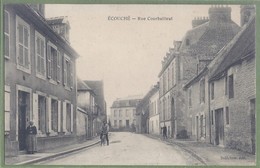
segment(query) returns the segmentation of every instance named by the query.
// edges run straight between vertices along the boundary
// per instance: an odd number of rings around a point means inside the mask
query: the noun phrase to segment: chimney
[[[212,5],[209,9],[208,14],[209,12],[209,21],[212,22],[226,22],[231,21],[231,8],[226,5],[225,6],[223,5]]]
[[[54,31],[58,34],[65,40],[68,42],[69,42],[69,35],[70,25],[68,19],[68,17],[66,16],[60,16],[62,17],[58,17],[50,18],[46,19],[48,24],[50,25],[48,26],[51,26]]]
[[[209,18],[207,17],[195,17],[192,21],[192,28],[194,28],[209,21]]]
[[[175,51],[179,51],[180,47],[182,43],[182,41],[174,41],[173,43]]]
[[[241,5],[240,8],[240,12],[241,18],[240,18],[241,20],[240,21],[241,27],[248,22],[253,15],[255,15],[255,6],[253,5]]]
[[[44,18],[45,18],[45,5],[43,4],[29,4],[29,6],[33,9]]]

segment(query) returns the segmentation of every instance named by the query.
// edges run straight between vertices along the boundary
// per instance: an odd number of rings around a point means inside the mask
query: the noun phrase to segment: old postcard
[[[182,165],[226,165],[248,166],[256,165],[256,40],[256,5],[252,4],[231,5],[223,4],[204,5],[190,4],[57,4],[5,3],[3,12],[4,20],[3,30],[4,42],[3,53],[5,70],[4,79],[5,112],[4,143],[5,165],[122,165],[154,165],[158,166],[167,165],[171,166]]]

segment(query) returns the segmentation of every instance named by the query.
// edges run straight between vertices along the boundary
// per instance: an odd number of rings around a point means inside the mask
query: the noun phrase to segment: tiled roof
[[[56,24],[60,24],[63,23],[64,18],[62,17],[58,17],[56,18],[47,18],[47,23],[50,25]]]
[[[126,100],[126,99],[124,100],[118,100],[114,101],[111,108],[115,108],[128,107],[136,107],[140,101],[140,99],[130,99]]]
[[[185,53],[187,52],[191,54],[192,55],[198,55],[203,59],[207,58],[211,58],[226,44],[235,36],[240,29],[240,28],[237,24],[232,21],[226,22],[213,22],[210,21],[203,24],[188,31],[183,39],[183,42],[181,46],[180,51]],[[186,46],[186,40],[188,40],[190,44]]]
[[[84,82],[93,90],[96,95],[96,101],[99,106],[104,113],[105,111],[105,101],[104,94],[103,81],[93,81],[85,80]]]
[[[137,108],[142,108],[147,105],[149,104],[149,100],[159,89],[159,85],[158,84],[156,85],[151,89],[148,91],[148,92],[140,102],[141,103],[139,103]]]
[[[223,53],[224,58],[219,64],[215,71],[210,75],[210,80],[218,79],[218,77],[222,75],[222,73],[230,67],[242,60],[246,57],[251,56],[255,56],[255,17],[253,17],[248,24],[244,26],[240,33],[229,43],[233,44],[231,45],[229,50],[228,51]]]
[[[77,78],[77,89],[78,91],[83,90],[87,91],[90,90],[88,91],[92,90],[86,83],[81,80],[82,79]]]

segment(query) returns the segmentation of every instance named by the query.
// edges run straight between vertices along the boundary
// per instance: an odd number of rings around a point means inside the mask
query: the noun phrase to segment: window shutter
[[[203,118],[203,136],[206,137],[206,117],[204,113]]]
[[[43,75],[45,75],[45,70],[46,72],[45,67],[45,63],[46,65],[45,59],[46,59],[45,55],[45,51],[44,48],[45,50],[45,45],[43,40],[41,40],[41,47],[40,45],[41,49],[41,68],[40,68]]]
[[[51,46],[49,45],[47,45],[47,77],[50,78],[51,78]]]
[[[61,52],[57,51],[57,82],[60,83],[61,77],[61,65],[60,67],[61,59],[60,53]]]
[[[58,101],[58,132],[61,132],[61,101]]]
[[[71,79],[70,83],[70,87],[72,90],[74,82],[73,78],[74,80],[73,75],[73,65],[71,60],[70,63],[70,81]]]
[[[64,86],[66,86],[67,82],[67,70],[66,59],[64,55],[63,68],[63,78]]]
[[[34,123],[38,130],[39,130],[39,114],[38,111],[39,113],[38,109],[39,111],[38,106],[38,94],[34,93],[33,94],[33,117]]]
[[[29,68],[30,64],[30,63],[29,48],[28,50],[29,46],[29,31],[25,26],[24,29],[24,45],[23,50],[24,48],[24,54],[23,52],[24,56],[24,63],[25,67]]]
[[[71,104],[71,132],[73,132],[73,118],[74,120],[73,111],[74,111],[73,108],[73,104]]]
[[[63,132],[67,132],[66,125],[66,102],[63,102],[63,123],[62,128],[63,126]]]
[[[52,128],[51,130],[52,120],[51,112],[52,114],[51,109],[51,99],[49,96],[47,99],[48,103],[47,101],[47,108],[48,112],[46,113],[48,113],[47,117],[48,115],[47,120],[47,132],[51,132]]]

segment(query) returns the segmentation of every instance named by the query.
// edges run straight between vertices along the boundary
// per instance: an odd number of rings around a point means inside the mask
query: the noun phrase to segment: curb
[[[193,151],[189,149],[184,145],[180,143],[167,140],[165,142],[171,143],[176,145],[178,146],[190,154],[204,165],[207,165],[207,161],[203,158],[198,155]],[[146,135],[146,136],[154,139],[161,140],[161,138],[157,137],[147,134]]]
[[[98,140],[98,141],[87,145],[82,147],[78,147],[73,149],[71,149],[57,153],[52,154],[44,157],[37,158],[30,160],[14,164],[12,165],[20,165],[31,164],[47,160],[51,158],[57,157],[70,153],[82,150],[83,149],[88,148],[92,146],[96,145],[100,143],[100,140]]]

